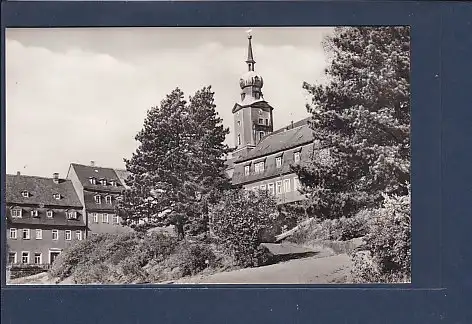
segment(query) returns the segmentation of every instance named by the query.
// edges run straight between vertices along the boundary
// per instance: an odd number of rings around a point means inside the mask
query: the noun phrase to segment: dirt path
[[[351,265],[351,261],[348,255],[344,254],[325,257],[310,257],[302,259],[298,259],[267,266],[256,268],[251,268],[219,273],[207,276],[199,276],[177,280],[174,284],[201,284],[205,283],[226,284],[318,284],[343,283],[349,275]]]

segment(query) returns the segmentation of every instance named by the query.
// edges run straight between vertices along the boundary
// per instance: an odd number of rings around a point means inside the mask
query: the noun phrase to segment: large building
[[[113,168],[101,167],[95,166],[94,161],[89,165],[85,165],[73,163],[70,165],[67,177],[72,183],[77,193],[83,208],[83,212],[86,217],[86,222],[88,233],[115,233],[129,231],[130,229],[121,225],[122,219],[116,214],[115,210],[117,199],[125,188],[123,178],[126,176],[124,171],[117,171]]]
[[[263,79],[255,70],[255,63],[252,46],[252,36],[248,36],[248,57],[246,61],[249,70],[240,78],[241,97],[232,110],[234,119],[235,139],[235,149],[231,158],[227,160],[227,173],[232,179],[233,185],[249,190],[259,189],[268,191],[276,197],[280,204],[302,200],[303,196],[299,191],[300,184],[296,174],[291,169],[291,165],[299,164],[311,159],[313,153],[320,157],[327,157],[327,151],[314,145],[313,131],[310,127],[310,118],[291,123],[283,128],[273,131],[274,118],[273,113],[274,108],[265,100],[262,93]]]
[[[80,200],[70,180],[61,179],[56,172],[51,178],[21,175],[20,172],[16,175],[6,175],[6,205],[8,260],[9,264],[35,265],[40,266],[50,264],[68,244],[84,238],[86,230],[86,224]]]

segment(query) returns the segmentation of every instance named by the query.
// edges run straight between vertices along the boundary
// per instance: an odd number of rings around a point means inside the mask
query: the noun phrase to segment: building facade
[[[298,201],[305,198],[299,191],[300,183],[296,174],[292,170],[290,166],[308,162],[314,157],[322,159],[328,157],[328,149],[323,149],[314,141],[313,132],[310,126],[310,118],[291,123],[283,128],[274,131],[273,126],[274,119],[273,114],[274,108],[265,101],[262,94],[263,78],[258,74],[254,72],[254,57],[252,47],[252,36],[248,36],[248,71],[240,78],[241,98],[234,106],[233,110],[235,137],[235,150],[230,158],[226,162],[226,173],[232,180],[233,185],[248,190],[262,189],[268,191],[275,196],[280,204]]]
[[[81,240],[85,237],[86,225],[81,203],[71,181],[59,178],[59,174],[55,173],[52,178],[21,175],[20,172],[16,175],[6,175],[6,211],[8,263],[12,265],[32,265],[41,266],[51,264],[64,248],[76,241]]]
[[[83,213],[86,217],[87,234],[100,233],[119,233],[132,230],[121,225],[122,220],[115,212],[117,200],[125,188],[123,181],[124,173],[123,171],[117,173],[113,168],[99,167],[91,163],[91,165],[85,165],[73,163],[70,165],[67,177],[73,185],[83,207]]]

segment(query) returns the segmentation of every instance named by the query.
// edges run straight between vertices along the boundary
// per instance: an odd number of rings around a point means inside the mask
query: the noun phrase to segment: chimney
[[[293,130],[294,126],[294,123],[292,119],[291,123],[291,127]]]
[[[17,171],[17,176],[20,176],[21,174],[21,172],[19,171]]]
[[[94,167],[95,165],[95,161],[91,160],[90,162],[90,166]]]
[[[54,183],[58,184],[59,182],[59,173],[53,173],[53,179]]]

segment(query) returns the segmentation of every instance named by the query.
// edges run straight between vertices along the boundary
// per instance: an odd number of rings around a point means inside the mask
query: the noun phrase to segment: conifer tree
[[[198,91],[187,102],[182,91],[177,88],[164,99],[160,105],[149,110],[142,129],[135,138],[140,144],[136,151],[129,160],[125,160],[127,170],[130,174],[127,180],[128,189],[124,192],[122,200],[118,207],[119,212],[129,225],[135,224],[140,220],[145,220],[145,228],[174,224],[179,237],[184,238],[185,228],[189,226],[195,230],[205,231],[207,227],[207,206],[216,199],[220,191],[230,185],[224,171],[224,156],[229,150],[223,142],[229,130],[222,126],[222,122],[215,110],[214,95],[209,86]]]
[[[328,83],[324,85],[311,85],[305,82],[303,87],[312,97],[312,103],[306,106],[312,114],[312,126],[315,139],[324,147],[328,148],[331,160],[329,164],[318,161],[316,150],[309,164],[296,168],[305,193],[310,197],[307,201],[312,212],[323,218],[336,218],[342,216],[351,216],[360,209],[378,206],[382,200],[382,193],[389,195],[407,195],[410,178],[410,37],[409,27],[339,27],[325,42],[325,48],[331,59],[331,63],[327,69]]]

